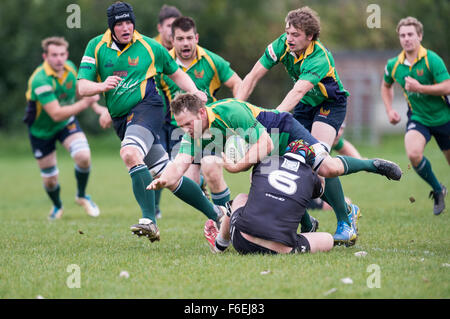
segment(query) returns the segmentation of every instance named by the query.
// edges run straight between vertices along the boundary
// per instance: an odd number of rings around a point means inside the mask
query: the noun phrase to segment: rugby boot
[[[75,201],[78,205],[82,206],[88,215],[93,217],[97,217],[101,214],[99,208],[91,198],[89,195],[87,195],[83,197],[76,197]]]
[[[377,158],[373,160],[373,164],[377,170],[376,173],[385,176],[390,180],[400,180],[400,179],[402,175],[402,171],[401,169],[396,163],[382,159]]]
[[[140,220],[139,218],[139,223],[131,226],[130,229],[131,230],[133,234],[137,235],[139,237],[144,236],[148,238],[151,242],[158,241],[160,240],[160,234],[159,230],[155,224],[150,219],[146,218],[141,218]]]
[[[354,229],[353,225],[349,225],[344,221],[339,221],[337,225],[337,229],[334,235],[333,236],[334,241],[334,245],[343,245],[348,246],[346,247],[353,246],[356,242],[357,238],[357,234]]]
[[[439,215],[445,208],[445,198],[447,194],[447,190],[445,186],[441,184],[440,184],[442,189],[441,192],[437,192],[433,191],[430,192],[429,197],[430,198],[434,199],[434,206],[433,211],[434,215]]]
[[[49,220],[53,220],[60,219],[62,217],[63,213],[63,209],[62,207],[58,208],[55,206],[54,205],[51,209],[49,214],[48,217]]]
[[[204,236],[208,243],[210,249],[212,253],[218,253],[223,252],[217,248],[215,244],[215,241],[219,233],[219,231],[217,227],[216,228],[216,224],[213,220],[209,219],[210,220],[207,220],[204,226]]]

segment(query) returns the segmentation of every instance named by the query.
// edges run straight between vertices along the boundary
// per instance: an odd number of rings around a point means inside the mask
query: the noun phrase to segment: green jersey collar
[[[420,46],[417,57],[412,64],[413,65],[415,64],[423,58],[425,58],[427,55],[427,49],[425,49],[421,44]],[[403,50],[398,56],[398,60],[400,64],[405,64],[409,66],[411,66],[407,60],[406,57],[405,51]]]
[[[107,47],[108,47],[117,51],[118,51],[118,55],[126,50],[135,42],[139,39],[142,39],[142,35],[134,29],[132,40],[126,46],[123,50],[120,50],[115,43],[112,38],[112,34],[109,28],[107,30],[104,34],[101,40],[102,43],[106,43]]]

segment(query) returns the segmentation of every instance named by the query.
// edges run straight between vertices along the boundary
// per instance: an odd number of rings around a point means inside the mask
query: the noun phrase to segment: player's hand
[[[405,78],[405,90],[412,92],[419,92],[421,87],[421,84],[415,79],[409,76],[408,76],[406,77]]]
[[[389,121],[392,125],[395,125],[399,123],[401,119],[401,117],[398,112],[392,109],[387,113]]]
[[[158,179],[154,179],[146,188],[148,190],[159,190],[163,188],[164,188],[167,183],[166,181],[160,178],[156,178]]]
[[[112,119],[110,115],[108,110],[106,109],[100,114],[99,118],[99,122],[100,126],[104,129],[111,127],[112,121]]]
[[[106,80],[102,83],[103,85],[102,92],[106,92],[117,87],[117,86],[122,80],[122,78],[118,76],[110,76],[106,78]]]
[[[88,106],[90,106],[94,103],[98,102],[100,99],[100,98],[99,94],[96,94],[92,96],[83,97],[83,98],[88,104]]]
[[[243,171],[242,170],[239,165],[227,157],[226,156],[224,152],[221,153],[223,162],[223,168],[227,170],[228,172],[233,173],[237,173],[241,171]]]
[[[207,95],[202,91],[198,90],[193,94],[196,95],[198,97],[205,103],[207,102]]]

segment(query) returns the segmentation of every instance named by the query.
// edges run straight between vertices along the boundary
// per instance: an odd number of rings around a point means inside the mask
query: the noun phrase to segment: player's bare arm
[[[277,108],[277,110],[282,111],[289,112],[296,106],[306,93],[312,89],[314,87],[312,83],[308,81],[302,80],[298,80],[295,84],[293,88],[291,89],[282,102]]]
[[[235,73],[223,84],[227,87],[232,91],[233,97],[237,97],[240,87],[242,83],[242,79],[236,74],[238,73]]]
[[[183,90],[189,93],[191,93],[199,97],[203,102],[207,102],[207,97],[205,93],[200,91],[192,80],[187,73],[186,73],[181,69],[179,69],[170,75],[167,76],[176,83],[178,87],[179,87]]]
[[[228,172],[232,173],[236,173],[248,170],[252,166],[260,161],[270,154],[274,147],[272,140],[270,136],[267,132],[264,132],[255,144],[253,144],[242,159],[236,163],[234,163],[227,159],[224,153],[222,153],[222,157],[224,161],[224,167]]]
[[[381,88],[381,95],[385,108],[388,118],[390,123],[394,125],[400,122],[401,118],[398,112],[392,108],[392,104],[393,100],[394,92],[393,86],[385,81],[383,81]]]
[[[96,95],[91,97],[85,97],[71,105],[67,105],[63,107],[60,106],[59,101],[55,100],[44,105],[43,107],[45,110],[55,122],[59,122],[67,119],[70,117],[79,113],[90,106],[94,102],[98,101],[99,97],[100,96]]]
[[[250,72],[246,75],[241,84],[237,94],[235,97],[238,99],[245,101],[250,96],[254,89],[254,88],[259,81],[269,70],[267,69],[258,61],[254,66]]]
[[[187,171],[193,160],[193,157],[187,154],[178,153],[173,162],[170,163],[163,172],[161,176],[153,180],[151,184],[147,186],[147,190],[158,190],[164,188],[168,188],[172,190],[177,186],[180,180],[185,173]]]

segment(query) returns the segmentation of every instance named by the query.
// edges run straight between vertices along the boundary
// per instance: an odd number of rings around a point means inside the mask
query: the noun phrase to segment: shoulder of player
[[[42,64],[36,68],[33,72],[29,79],[31,85],[34,86],[38,86],[44,84],[52,84],[52,79],[45,71],[43,64]]]
[[[74,73],[76,76],[77,72],[77,68],[75,64],[70,60],[67,60],[66,62],[66,66],[70,72]]]
[[[437,60],[442,61],[442,58],[435,52],[429,49],[426,49],[426,55],[428,59],[428,60],[432,61]]]

